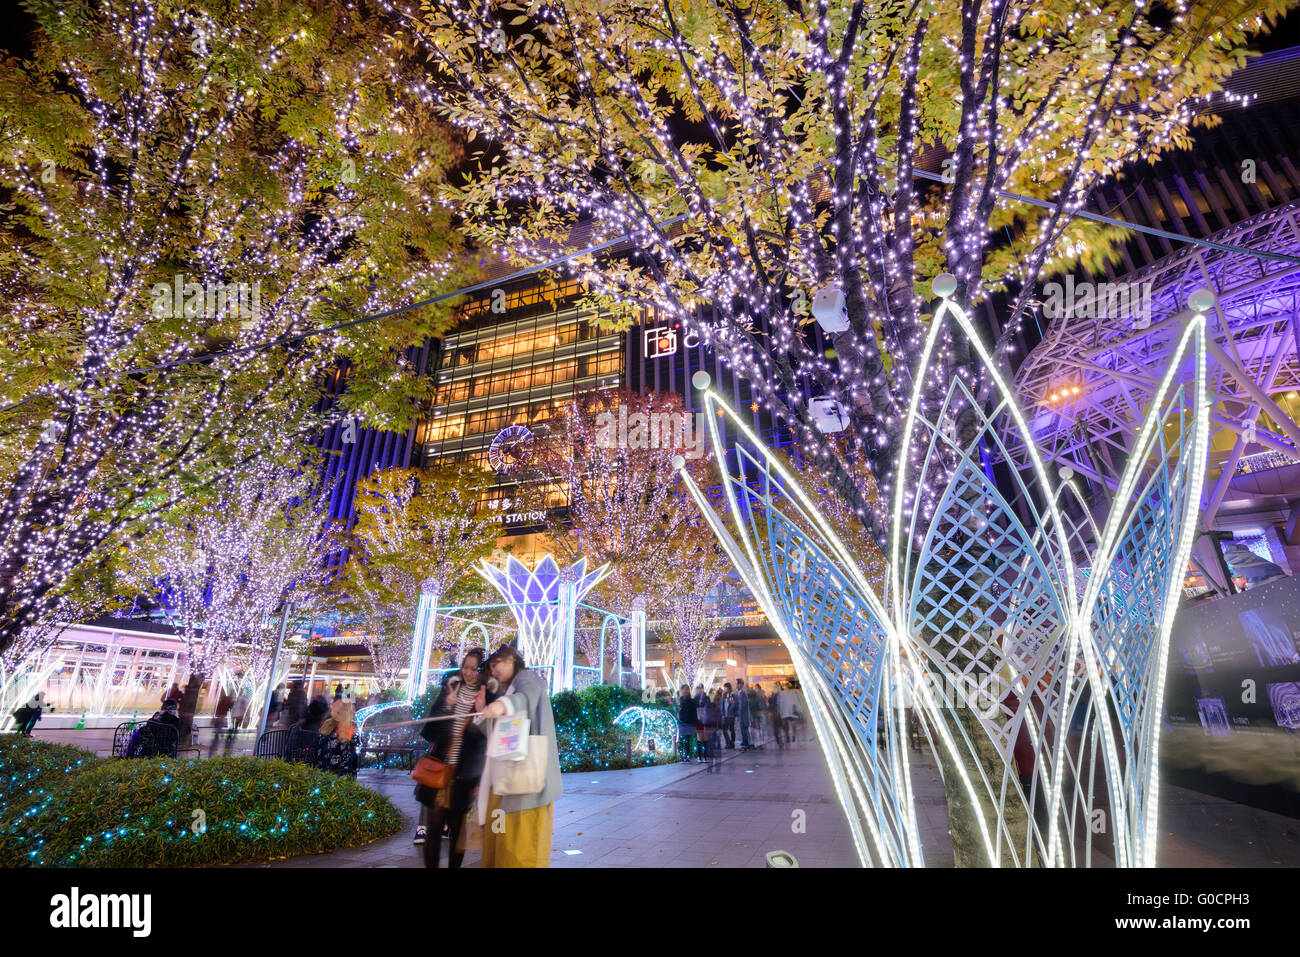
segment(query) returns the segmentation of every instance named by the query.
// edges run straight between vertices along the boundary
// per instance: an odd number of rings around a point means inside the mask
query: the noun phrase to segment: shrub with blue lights
[[[614,721],[625,709],[635,706],[652,708],[656,705],[643,703],[638,691],[607,685],[595,685],[582,690],[561,692],[551,696],[556,726],[561,768],[564,772],[618,769],[676,762],[676,754],[632,749],[632,761],[628,762],[627,741],[631,734],[628,729],[618,727]]]
[[[0,736],[0,810],[8,808],[41,790],[59,782],[64,776],[77,773],[100,760],[93,752],[70,745],[54,743],[12,735]]]
[[[639,691],[608,685],[594,685],[578,691],[558,692],[551,697],[556,727],[561,768],[564,773],[620,769],[676,762],[676,755],[659,750],[652,752],[633,748],[631,763],[628,762],[626,739],[640,737],[638,732],[616,725],[615,720],[626,708],[637,706],[649,709],[663,709],[675,715],[671,698],[664,702],[643,702]],[[412,703],[411,715],[425,716],[440,690],[440,684],[436,681]]]
[[[99,867],[204,866],[273,859],[366,844],[396,832],[402,825],[401,815],[388,799],[345,776],[336,776],[304,765],[242,757],[205,760],[152,759],[91,761],[76,766],[72,773],[58,772],[26,782],[26,795],[0,806],[0,866],[94,866]]]

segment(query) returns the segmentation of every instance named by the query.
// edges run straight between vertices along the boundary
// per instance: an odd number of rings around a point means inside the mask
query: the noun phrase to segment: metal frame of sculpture
[[[520,653],[538,668],[551,668],[551,690],[571,689],[573,685],[575,619],[580,601],[610,570],[606,564],[588,573],[585,557],[563,571],[548,553],[533,571],[513,556],[507,556],[507,565],[504,570],[484,561],[478,571],[500,594],[517,622]]]
[[[956,377],[938,409],[923,409],[921,387],[912,395],[894,493],[888,608],[806,494],[732,409],[698,377],[735,536],[681,467],[685,484],[788,649],[807,694],[814,724],[863,864],[923,865],[905,739],[904,701],[909,693],[940,768],[956,775],[970,800],[988,864],[1091,865],[1095,813],[1108,810],[1117,866],[1154,866],[1158,743],[1169,634],[1191,546],[1204,478],[1207,436],[1205,315],[1214,297],[1199,293],[1136,436],[1109,517],[1098,530],[1066,474],[1055,484],[1031,440],[1023,414],[966,314],[950,300],[956,280],[944,275],[934,281],[940,299],[914,381],[924,383],[943,333],[962,334],[986,369],[992,401],[986,406]],[[1011,471],[1017,508],[1006,499],[983,461],[987,455],[1011,462],[1010,445],[1021,446],[1029,468]],[[905,491],[933,480],[943,491],[932,514],[908,513]],[[730,418],[739,431],[736,476],[728,473],[715,411]],[[1018,740],[1033,747],[1033,772],[1022,783],[1014,756]],[[977,421],[960,442],[951,424],[958,410]],[[907,465],[913,442],[923,450],[918,470]],[[951,697],[933,693],[936,678],[953,691]],[[1105,779],[1105,808],[1098,799],[1097,777]],[[976,720],[963,722],[958,710],[968,708]]]
[[[412,700],[427,686],[436,622],[449,619],[463,623],[459,642],[462,653],[471,632],[482,634],[484,648],[494,644],[490,630],[504,627],[483,617],[489,613],[508,611],[515,622],[513,636],[530,667],[547,672],[552,691],[569,690],[603,681],[605,639],[612,626],[617,635],[620,658],[618,673],[622,684],[621,653],[624,631],[630,629],[632,657],[644,684],[645,640],[644,611],[635,611],[631,617],[624,617],[581,600],[608,572],[607,564],[588,572],[585,558],[562,570],[549,554],[532,570],[511,555],[504,570],[485,562],[478,571],[501,595],[503,602],[439,607],[436,595],[424,594],[419,607],[412,650],[408,700]],[[599,639],[601,666],[585,668],[576,664],[575,641],[578,614],[585,612],[601,615]]]

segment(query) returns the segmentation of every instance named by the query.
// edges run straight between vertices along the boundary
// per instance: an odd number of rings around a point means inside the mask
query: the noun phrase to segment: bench
[[[180,752],[192,753],[195,758],[199,757],[199,748],[179,748],[179,734],[177,728],[169,724],[148,720],[136,727],[129,723],[120,724],[115,730],[111,755],[118,758],[178,757]]]
[[[305,763],[317,768],[321,765],[323,747],[326,741],[325,737],[317,732],[307,731],[295,726],[287,730],[284,750],[281,756],[289,763]]]
[[[382,757],[397,756],[401,758],[401,767],[407,770],[413,770],[416,762],[427,750],[427,744],[421,745],[412,744],[396,745],[363,743],[360,749],[359,760],[364,760],[367,755],[373,755]]]

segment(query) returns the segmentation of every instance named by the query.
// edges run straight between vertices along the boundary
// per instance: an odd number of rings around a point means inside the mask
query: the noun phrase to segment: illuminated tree
[[[708,467],[705,430],[674,393],[641,395],[627,390],[610,390],[580,395],[564,405],[533,452],[534,491],[542,508],[555,492],[562,494],[568,510],[553,512],[549,530],[559,564],[570,564],[585,556],[589,567],[610,563],[610,573],[591,592],[594,601],[619,615],[630,616],[639,598],[649,619],[670,621],[678,644],[693,656],[702,652],[717,634],[715,590],[732,566],[712,544],[712,535],[681,487],[673,459],[680,454],[691,471],[701,478]],[[586,628],[575,635],[578,647],[591,663],[598,659],[599,631]],[[707,628],[699,617],[707,612],[713,623]]]
[[[144,594],[158,593],[165,618],[185,644],[189,678],[181,704],[182,736],[188,735],[201,687],[223,662],[265,672],[279,625],[275,613],[286,600],[302,610],[321,600],[327,586],[326,557],[336,546],[325,514],[310,498],[316,475],[308,470],[289,471],[270,463],[259,463],[226,480],[218,493],[180,508],[150,534],[129,544],[119,558],[124,585]]]
[[[1105,0],[1082,6],[1070,0],[956,0],[945,3],[756,0],[742,5],[639,0],[428,0],[418,18],[425,49],[439,76],[437,100],[451,120],[486,142],[476,174],[451,194],[476,237],[526,259],[549,260],[577,222],[590,225],[585,241],[613,246],[571,266],[602,302],[646,307],[694,332],[753,387],[759,403],[795,432],[803,452],[881,544],[889,540],[884,520],[853,479],[853,461],[866,461],[886,502],[898,456],[903,418],[925,332],[931,279],[942,271],[957,276],[956,302],[966,309],[1005,289],[1014,302],[998,342],[1004,357],[1040,277],[1081,264],[1095,268],[1112,255],[1123,230],[1074,218],[1098,185],[1132,162],[1186,145],[1200,104],[1244,58],[1243,43],[1289,8],[1289,0],[1182,0],[1174,5]],[[968,343],[953,338],[932,368],[936,392],[959,375],[981,392]],[[801,395],[808,384],[847,413],[846,443],[832,447]],[[826,328],[833,349],[814,348],[806,333],[817,292],[841,291],[843,312],[831,294]],[[971,410],[954,408],[955,429],[970,432]],[[919,507],[931,509],[935,489],[925,486]],[[1036,197],[1044,207],[1006,194]]]
[[[554,514],[549,529],[558,563],[568,565],[585,556],[590,568],[609,563],[611,573],[592,590],[595,602],[623,616],[629,615],[637,598],[644,600],[648,617],[657,618],[666,599],[695,584],[689,579],[700,519],[694,504],[685,497],[672,459],[689,454],[689,467],[703,476],[709,460],[703,453],[706,437],[675,394],[640,395],[626,390],[610,390],[579,395],[563,406],[533,453],[532,468],[539,482],[524,486],[546,500],[558,489],[568,504],[566,512]],[[590,662],[597,657],[598,634],[581,631],[575,640]]]
[[[377,18],[351,6],[290,0],[273,4],[230,4],[213,0],[32,0],[27,5],[38,24],[31,61],[0,61],[0,184],[8,207],[0,250],[0,286],[7,302],[0,340],[0,650],[9,646],[25,626],[49,619],[67,578],[198,491],[217,487],[238,463],[279,453],[318,432],[325,416],[315,411],[325,369],[343,359],[356,371],[346,402],[372,425],[403,428],[428,385],[399,355],[440,328],[445,314],[427,308],[305,338],[292,337],[392,308],[454,285],[455,234],[434,188],[458,154],[449,133],[432,115],[419,86],[422,70]]]
[[[713,539],[710,530],[701,523],[696,532],[681,543],[685,552],[682,572],[669,596],[656,604],[656,616],[662,624],[661,637],[666,640],[685,673],[686,683],[693,688],[700,668],[722,628],[715,591],[731,569],[729,561]]]
[[[382,682],[394,682],[398,672],[409,664],[410,645],[420,594],[427,589],[437,594],[441,605],[483,594],[476,576],[470,574],[480,560],[490,555],[501,531],[498,519],[477,505],[484,474],[467,465],[455,464],[432,470],[385,470],[357,483],[354,501],[358,519],[353,531],[353,553],[340,586],[339,609],[360,627]],[[447,651],[455,646],[459,633],[445,621],[435,631],[433,647]]]

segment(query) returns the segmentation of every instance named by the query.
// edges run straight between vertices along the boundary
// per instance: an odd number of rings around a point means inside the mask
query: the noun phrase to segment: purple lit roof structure
[[[1031,436],[1045,460],[1069,469],[1112,491],[1160,374],[1191,313],[1187,296],[1201,287],[1214,292],[1218,304],[1207,314],[1212,435],[1201,527],[1245,527],[1286,521],[1290,544],[1300,544],[1300,425],[1300,264],[1223,250],[1191,246],[1119,279],[1124,283],[1150,285],[1149,316],[1133,316],[1141,295],[1128,295],[1129,310],[1095,308],[1104,293],[1068,304],[1020,368],[1015,384],[1018,398],[1029,417]],[[1218,243],[1292,257],[1300,256],[1300,203],[1294,202],[1246,220],[1209,238]],[[1026,465],[1023,446],[1008,449],[1017,465]]]

